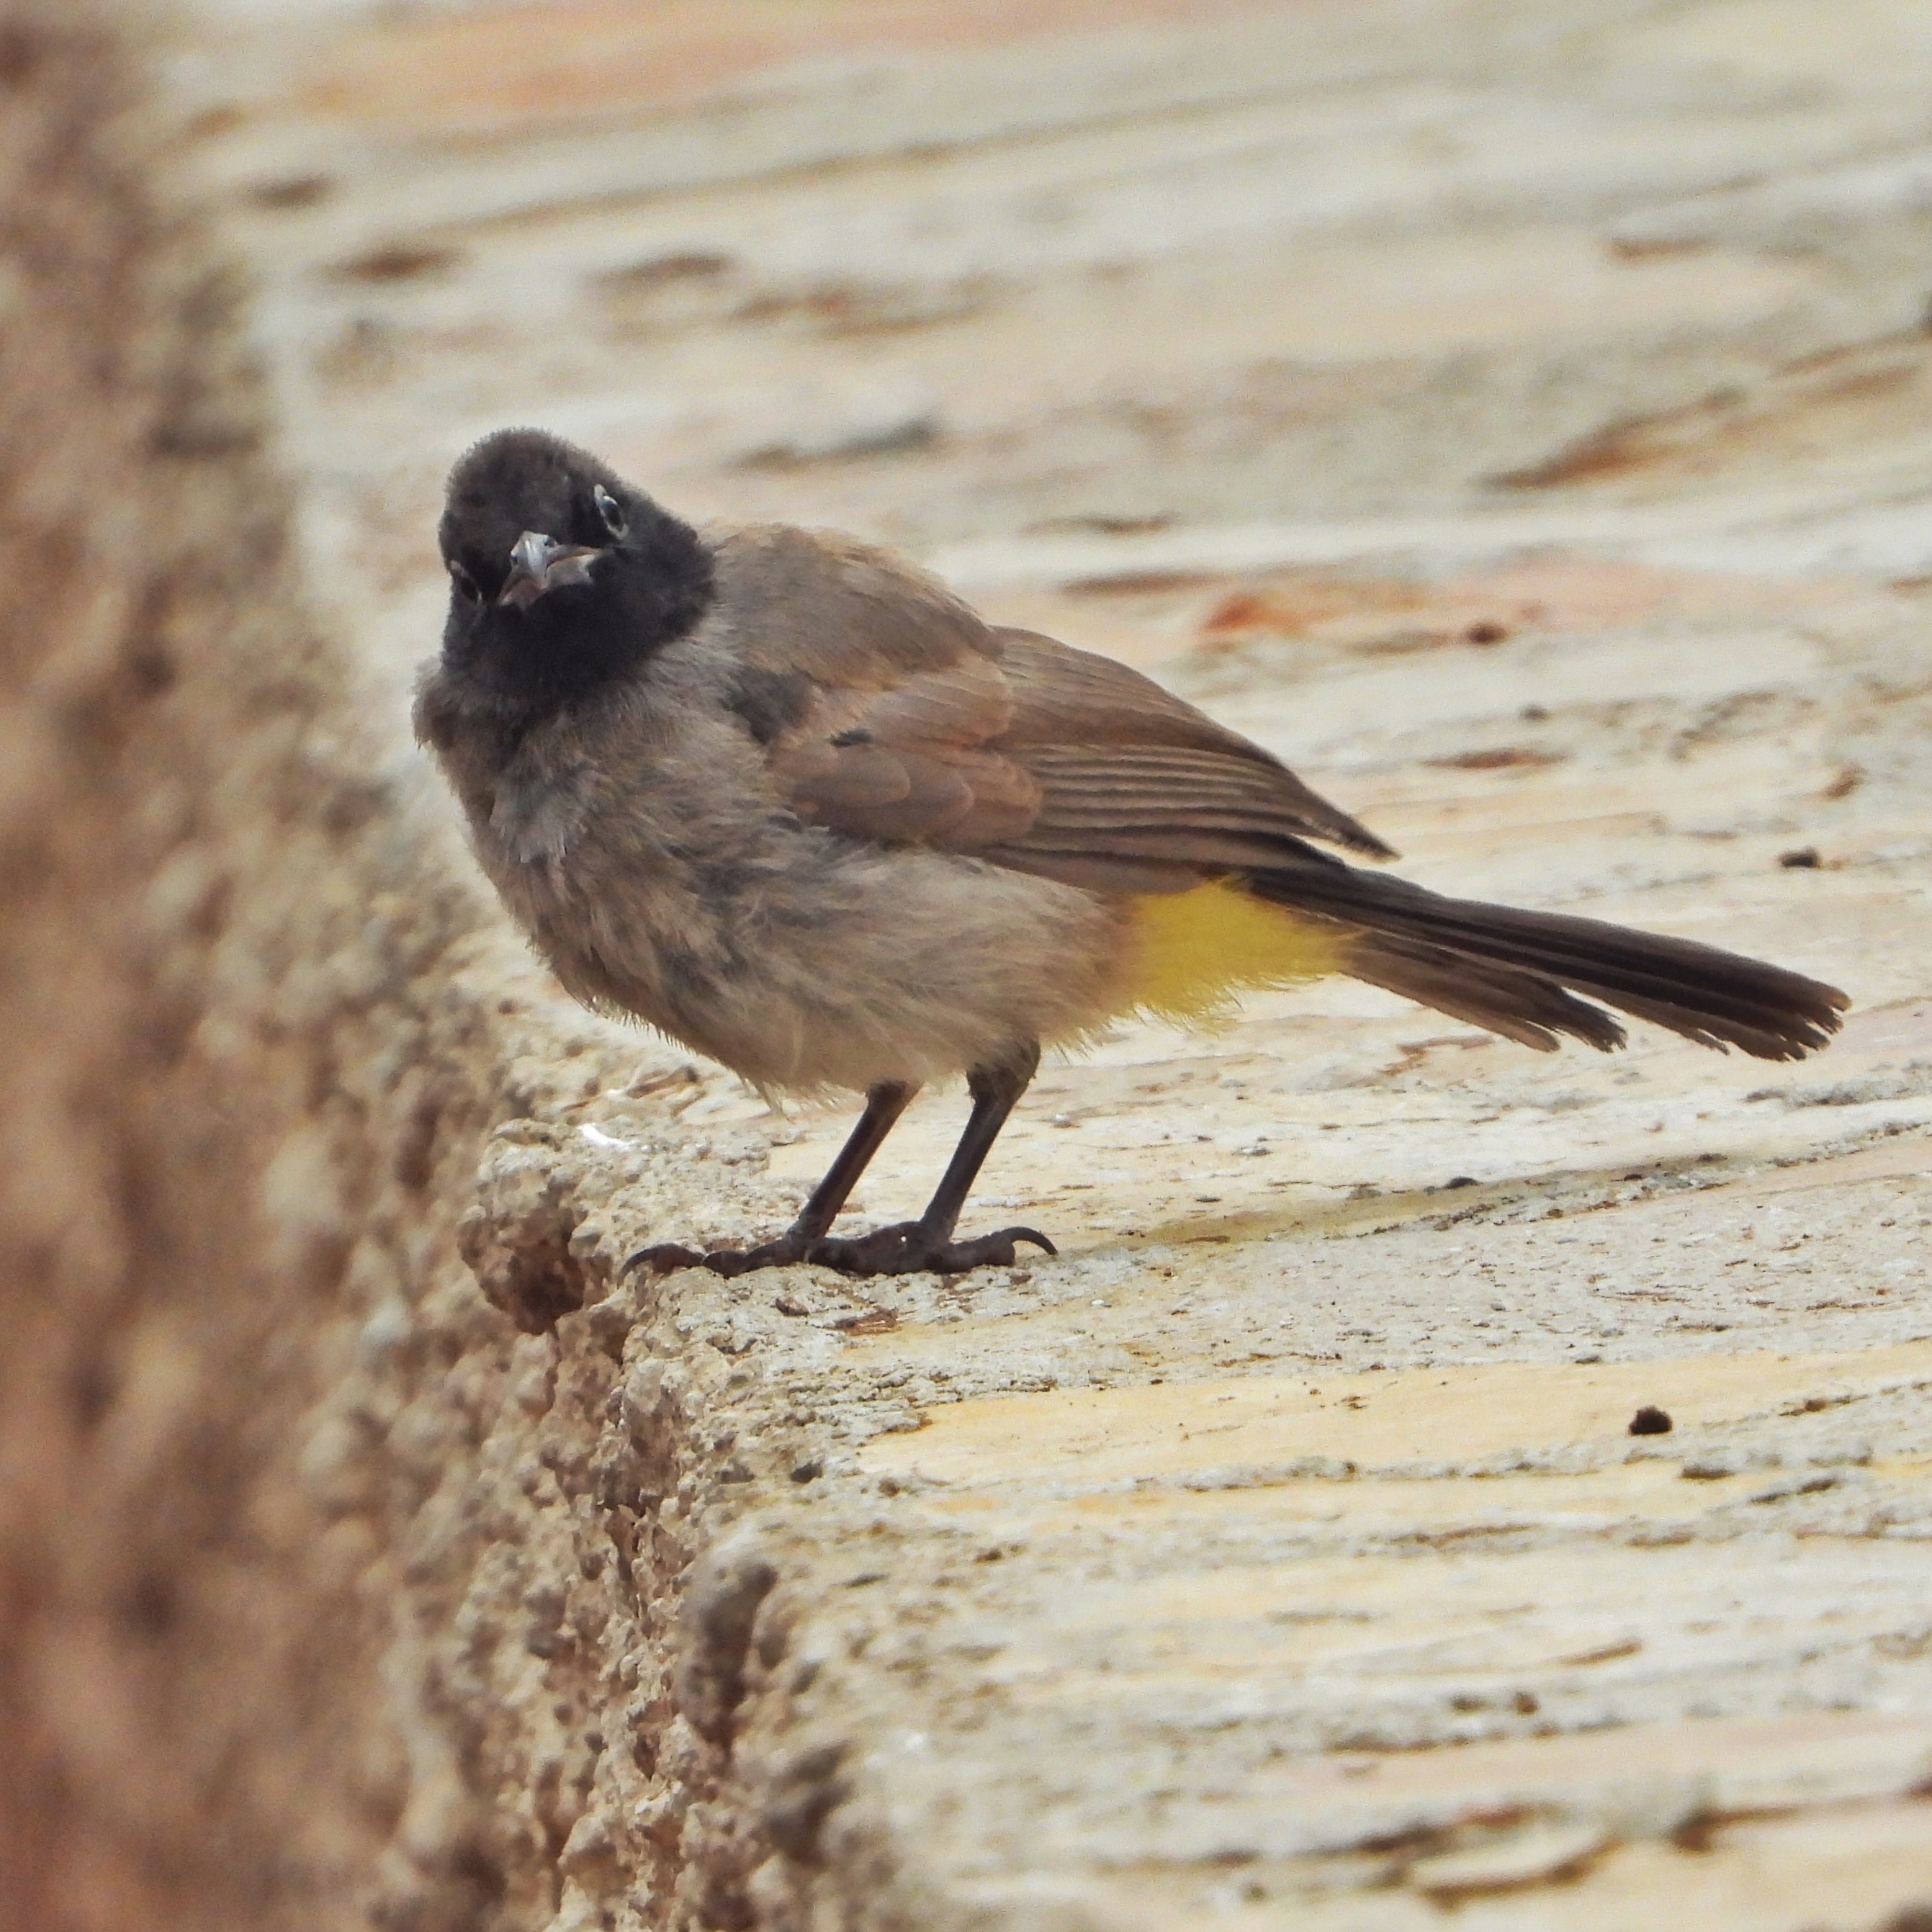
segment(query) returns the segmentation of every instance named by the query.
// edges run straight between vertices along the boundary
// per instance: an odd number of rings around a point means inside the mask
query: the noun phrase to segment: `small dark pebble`
[[[326,198],[334,190],[335,183],[326,175],[314,174],[276,178],[258,183],[250,190],[250,198],[260,207],[278,210],[301,208],[313,206]]]
[[[777,1312],[790,1317],[803,1317],[810,1312],[808,1307],[796,1297],[788,1294],[781,1294],[775,1298],[773,1305]]]
[[[1530,703],[1522,706],[1519,713],[1520,718],[1526,722],[1539,722],[1546,721],[1552,716],[1547,707],[1539,704]]]
[[[340,263],[330,272],[334,279],[378,283],[394,282],[437,274],[454,266],[462,259],[457,250],[440,244],[397,240],[376,247],[363,254]]]
[[[1665,1411],[1654,1406],[1645,1406],[1638,1409],[1628,1426],[1628,1432],[1634,1436],[1660,1435],[1671,1432],[1673,1427],[1672,1418]]]
[[[1460,1189],[1478,1184],[1474,1178],[1464,1174],[1459,1174],[1452,1177],[1443,1184],[1445,1190]]]
[[[816,1457],[800,1462],[789,1471],[790,1480],[802,1484],[814,1480],[824,1474],[823,1462]]]
[[[1480,645],[1491,645],[1505,640],[1510,634],[1507,626],[1493,620],[1480,620],[1468,626],[1464,634],[1468,643]]]
[[[1778,862],[1780,868],[1788,869],[1817,869],[1822,866],[1820,855],[1816,847],[1808,846],[1785,851],[1779,854]]]

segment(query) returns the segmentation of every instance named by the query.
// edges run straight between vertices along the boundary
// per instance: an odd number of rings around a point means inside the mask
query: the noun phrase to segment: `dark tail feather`
[[[1623,1043],[1623,1030],[1607,1013],[1573,994],[1583,994],[1720,1051],[1732,1045],[1760,1059],[1795,1060],[1824,1046],[1840,1026],[1847,997],[1838,989],[1774,965],[1680,938],[1649,934],[1599,921],[1442,897],[1408,882],[1334,863],[1247,876],[1247,886],[1258,897],[1292,910],[1316,914],[1359,928],[1347,969],[1358,977],[1542,1050],[1552,1050],[1566,1034],[1606,1051]]]

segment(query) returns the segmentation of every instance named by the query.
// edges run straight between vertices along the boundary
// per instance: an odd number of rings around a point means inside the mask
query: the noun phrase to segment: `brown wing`
[[[994,744],[1012,716],[1012,703],[1004,676],[994,659],[968,652],[944,670],[920,672],[877,690],[819,689],[799,724],[772,746],[770,766],[801,817],[857,838],[891,843],[932,843],[970,851],[1022,835],[1036,817],[1043,793],[1040,780]]]
[[[1060,832],[1144,826],[1168,847],[1190,825],[1214,846],[1202,862],[1217,868],[1232,860],[1217,841],[1244,837],[1274,846],[1284,838],[1314,838],[1383,858],[1395,854],[1368,830],[1312,791],[1274,756],[1126,666],[1028,632],[1000,629],[1001,662],[1015,696],[1015,716],[1002,741],[1046,781],[1046,805],[1030,838],[1048,840]]]
[[[1027,632],[988,629],[934,580],[867,547],[794,531],[746,532],[747,548],[726,563],[724,611],[743,641],[740,711],[768,747],[771,771],[794,810],[808,820],[866,841],[934,844],[1106,891],[1180,890],[1204,878],[1243,867],[1316,861],[1300,841],[1311,836],[1386,856],[1389,848],[1305,786],[1271,755],[1125,666]]]

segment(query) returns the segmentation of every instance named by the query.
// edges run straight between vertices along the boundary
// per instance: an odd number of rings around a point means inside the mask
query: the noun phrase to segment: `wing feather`
[[[766,531],[742,556],[764,590],[784,588],[778,608],[808,614],[774,632],[741,628],[744,664],[756,676],[758,723],[769,726],[768,767],[782,797],[802,818],[854,838],[886,844],[926,843],[1108,891],[1176,890],[1228,869],[1316,858],[1300,842],[1311,837],[1385,856],[1389,848],[1306,786],[1276,759],[1126,666],[1023,630],[990,630],[922,574],[850,541]]]

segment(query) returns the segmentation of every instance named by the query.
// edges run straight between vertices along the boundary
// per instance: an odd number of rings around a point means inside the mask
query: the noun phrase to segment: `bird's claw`
[[[851,1276],[884,1276],[923,1272],[959,1274],[982,1266],[1012,1266],[1016,1261],[1016,1243],[1029,1242],[1052,1256],[1058,1252],[1048,1237],[1034,1229],[1018,1226],[964,1241],[954,1241],[915,1221],[892,1225],[863,1237],[808,1238],[792,1232],[750,1250],[727,1249],[703,1252],[675,1244],[658,1244],[639,1250],[623,1263],[622,1274],[643,1267],[659,1274],[700,1265],[728,1278],[770,1267],[806,1263],[827,1267]]]
[[[794,1264],[806,1258],[809,1242],[806,1238],[790,1233],[750,1250],[724,1249],[704,1252],[676,1244],[658,1244],[638,1251],[623,1264],[622,1274],[641,1267],[662,1274],[688,1268],[703,1267],[728,1278],[766,1267]]]
[[[666,1274],[685,1268],[702,1265],[706,1257],[697,1251],[676,1244],[662,1244],[645,1247],[632,1254],[622,1264],[619,1271],[620,1278],[642,1267],[655,1274]]]
[[[914,1221],[889,1226],[861,1238],[820,1239],[808,1249],[806,1260],[854,1276],[896,1275],[929,1271],[945,1274],[961,1274],[984,1265],[1010,1266],[1017,1260],[1016,1244],[1030,1241],[1051,1256],[1058,1252],[1049,1238],[1033,1228],[1016,1226],[964,1241],[954,1241]]]

